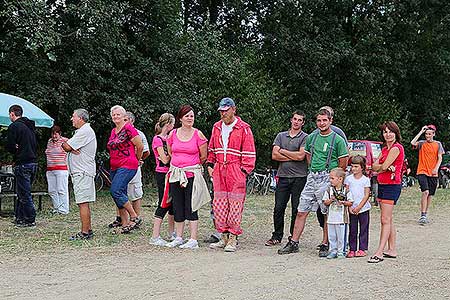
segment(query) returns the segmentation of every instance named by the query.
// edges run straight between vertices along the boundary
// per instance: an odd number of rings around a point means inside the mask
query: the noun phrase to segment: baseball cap
[[[218,111],[227,110],[231,107],[235,107],[236,106],[234,100],[228,97],[221,99],[219,103],[219,106]]]
[[[432,130],[435,131],[436,131],[436,126],[432,124],[428,125],[427,124],[427,128]]]

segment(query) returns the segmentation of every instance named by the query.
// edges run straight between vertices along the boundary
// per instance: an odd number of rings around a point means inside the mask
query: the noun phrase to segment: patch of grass
[[[71,200],[70,215],[54,215],[50,213],[51,207],[50,199],[44,198],[42,211],[37,212],[37,228],[16,228],[12,223],[13,217],[0,217],[0,255],[3,256],[59,251],[67,249],[94,249],[107,252],[121,247],[125,248],[146,246],[152,230],[153,217],[157,197],[155,189],[147,189],[144,196],[142,215],[144,219],[144,226],[139,230],[127,235],[113,233],[107,226],[115,217],[116,207],[108,192],[104,190],[98,194],[97,200],[92,206],[92,221],[95,238],[89,241],[69,241],[67,237],[78,232],[80,227],[78,209]],[[246,201],[242,226],[245,232],[242,238],[247,239],[249,243],[258,243],[262,244],[265,239],[269,238],[273,228],[272,222],[274,195],[264,196],[248,196]],[[400,215],[399,220],[416,220],[419,216],[420,190],[416,186],[403,190],[398,204],[395,209],[395,214]],[[210,205],[205,205],[199,212],[199,239],[209,236],[214,230],[210,217]],[[450,189],[446,190],[438,189],[431,206],[430,213],[432,217],[434,211],[440,211],[449,207]],[[286,229],[289,225],[290,208],[286,209]],[[164,221],[162,235],[167,237],[167,226]],[[311,213],[309,223],[315,223],[315,215]],[[378,208],[374,208],[371,214],[378,214]],[[5,210],[12,207],[4,206]]]

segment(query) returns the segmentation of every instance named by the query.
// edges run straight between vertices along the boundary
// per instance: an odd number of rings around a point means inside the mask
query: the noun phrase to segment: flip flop
[[[383,257],[385,258],[389,258],[393,259],[397,258],[397,256],[391,255],[387,253],[383,253]]]
[[[368,263],[378,263],[383,261],[384,259],[377,256],[373,256],[369,258]]]

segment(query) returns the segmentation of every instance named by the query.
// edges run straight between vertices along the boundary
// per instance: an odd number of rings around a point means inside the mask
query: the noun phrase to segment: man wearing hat
[[[438,171],[442,160],[442,156],[444,152],[444,149],[441,142],[434,140],[436,129],[435,125],[425,125],[421,130],[413,139],[410,143],[419,150],[419,161],[416,174],[417,176],[422,194],[421,199],[421,216],[418,222],[421,226],[429,223],[427,216],[427,212],[430,205],[432,196],[434,195],[437,187],[438,179]],[[418,140],[423,133],[425,136],[425,140]]]
[[[251,130],[250,125],[241,120],[236,114],[236,105],[232,98],[224,98],[220,101],[218,110],[222,119],[214,124],[208,148],[208,157],[207,159],[208,171],[213,180],[214,191],[213,208],[216,230],[221,233],[221,241],[211,244],[209,248],[223,248],[225,252],[232,252],[236,251],[237,237],[242,234],[241,223],[244,204],[246,193],[246,177],[255,168],[256,155],[253,135]]]

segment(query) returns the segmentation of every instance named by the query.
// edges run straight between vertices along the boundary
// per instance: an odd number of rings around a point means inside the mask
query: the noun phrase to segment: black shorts
[[[418,174],[417,177],[421,191],[423,192],[428,190],[429,191],[429,195],[431,196],[435,195],[438,183],[438,177],[431,177],[424,174]]]
[[[170,205],[170,206],[166,208],[162,208],[161,205],[164,193],[165,185],[165,178],[166,174],[164,173],[156,172],[156,181],[158,189],[158,206],[155,212],[155,217],[159,218],[160,219],[164,219],[164,218],[167,212],[169,215],[173,215],[173,205]]]

